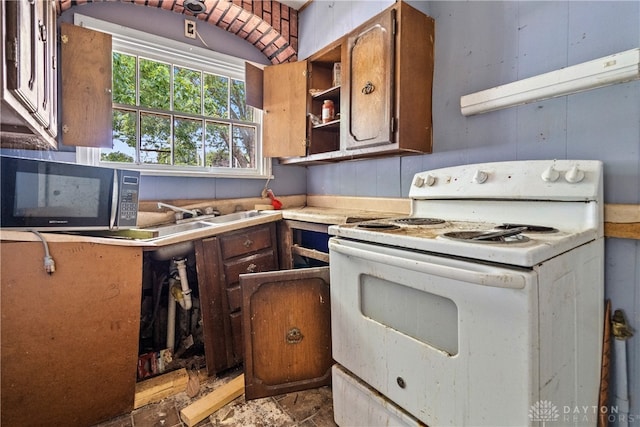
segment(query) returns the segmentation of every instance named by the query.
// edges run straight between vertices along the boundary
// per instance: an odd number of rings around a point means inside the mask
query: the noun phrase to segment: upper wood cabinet
[[[56,137],[58,129],[57,122],[57,53],[56,2],[49,0],[7,0],[0,2],[3,35],[0,50],[2,59],[3,73],[2,83],[0,87],[2,103],[1,113],[2,135],[2,147],[57,148]]]
[[[265,156],[280,157],[282,163],[308,163],[334,161],[377,156],[428,153],[432,152],[432,115],[431,102],[434,64],[434,20],[401,0],[355,29],[345,36],[303,61],[266,67],[264,71],[264,118],[263,140]],[[327,99],[334,101],[337,119],[329,123],[314,123],[311,115],[321,118],[322,102]],[[337,80],[334,71],[335,64],[340,64],[340,76]]]
[[[62,79],[61,126],[61,143],[72,146],[112,147],[112,35],[65,23],[61,23],[61,75]]]

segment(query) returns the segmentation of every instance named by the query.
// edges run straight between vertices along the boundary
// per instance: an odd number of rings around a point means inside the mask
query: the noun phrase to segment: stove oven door
[[[484,425],[530,425],[529,410],[538,399],[538,356],[536,351],[538,338],[537,275],[534,271],[473,262],[336,238],[330,239],[332,347],[334,360],[422,422],[437,426]]]

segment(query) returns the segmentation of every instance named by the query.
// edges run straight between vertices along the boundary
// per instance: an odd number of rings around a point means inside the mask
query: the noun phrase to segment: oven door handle
[[[523,289],[527,281],[526,276],[518,272],[485,264],[465,263],[464,268],[451,265],[438,264],[436,261],[432,262],[422,258],[431,258],[437,261],[437,257],[407,252],[402,252],[402,257],[391,254],[367,250],[341,244],[339,241],[330,241],[330,249],[338,253],[396,267],[445,278],[492,287]],[[451,264],[464,262],[447,258],[442,258]]]

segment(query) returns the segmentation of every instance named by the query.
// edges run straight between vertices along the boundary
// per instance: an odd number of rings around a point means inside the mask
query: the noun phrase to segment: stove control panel
[[[559,200],[576,201],[595,200],[602,195],[602,162],[595,160],[526,160],[463,165],[421,172],[415,175],[409,194],[411,199],[474,199],[521,200]]]

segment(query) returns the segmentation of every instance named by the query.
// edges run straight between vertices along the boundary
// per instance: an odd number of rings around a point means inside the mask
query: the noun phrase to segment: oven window
[[[454,356],[458,353],[458,312],[456,304],[450,299],[369,275],[360,275],[360,310],[363,315],[384,325]]]

